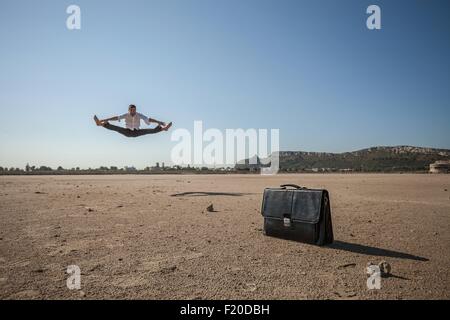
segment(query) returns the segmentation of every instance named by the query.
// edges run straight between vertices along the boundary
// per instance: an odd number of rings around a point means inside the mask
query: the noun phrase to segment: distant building
[[[430,173],[450,173],[450,160],[448,161],[437,161],[431,164],[430,165]]]
[[[158,162],[156,162],[156,165],[152,167],[149,168],[150,171],[161,171],[160,163]]]
[[[237,162],[235,165],[235,170],[241,171],[251,171],[253,172],[258,171],[263,167],[264,167],[261,162],[259,157],[255,155],[255,156],[249,159],[242,160]]]

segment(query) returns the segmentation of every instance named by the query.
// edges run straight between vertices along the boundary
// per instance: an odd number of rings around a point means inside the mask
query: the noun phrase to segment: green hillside
[[[438,160],[450,160],[450,150],[446,149],[440,149],[404,146],[397,146],[395,147],[375,147],[351,152],[339,153],[306,152],[300,151],[282,151],[279,153],[280,157],[280,171],[343,171],[347,170],[352,171],[377,172],[408,171],[428,171],[430,164]],[[236,166],[237,169],[244,170],[249,168],[248,160],[239,162]]]

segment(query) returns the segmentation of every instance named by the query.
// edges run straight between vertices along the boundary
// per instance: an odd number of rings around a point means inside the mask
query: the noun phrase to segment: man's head
[[[130,107],[129,108],[128,111],[129,109],[129,113],[132,117],[133,116],[136,114],[136,106],[132,104],[128,106]]]

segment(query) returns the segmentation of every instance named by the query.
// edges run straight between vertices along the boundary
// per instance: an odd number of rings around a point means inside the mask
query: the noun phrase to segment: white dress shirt
[[[136,130],[140,128],[140,120],[142,120],[148,125],[150,124],[149,119],[149,118],[140,113],[136,113],[133,117],[128,113],[121,115],[118,117],[118,121],[120,121],[123,119],[125,119],[126,128],[133,130]]]

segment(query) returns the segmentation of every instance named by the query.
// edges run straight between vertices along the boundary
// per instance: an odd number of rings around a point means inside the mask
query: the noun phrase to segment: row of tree
[[[40,172],[38,171],[44,172],[48,171],[52,171],[54,170],[50,167],[46,166],[35,167],[37,166],[28,166],[28,165],[24,168],[26,169],[20,168],[15,168],[13,167],[9,168],[5,167],[5,168],[0,166],[0,172]],[[59,167],[55,170],[61,171],[65,170],[64,168],[60,167]],[[76,168],[76,170],[80,170],[80,168]]]
[[[95,168],[84,169],[79,167],[68,169],[59,166],[55,169],[48,166],[32,166],[28,164],[23,168],[5,168],[0,166],[0,174],[44,174],[48,173],[55,174],[68,174],[105,173],[109,174],[120,173],[128,173],[171,172],[219,172],[233,171],[231,167],[223,168],[191,167],[190,166],[184,167],[180,166],[152,167],[147,167],[142,170],[139,170],[133,167],[126,167],[120,168],[116,166],[109,166],[111,167],[102,166]]]

